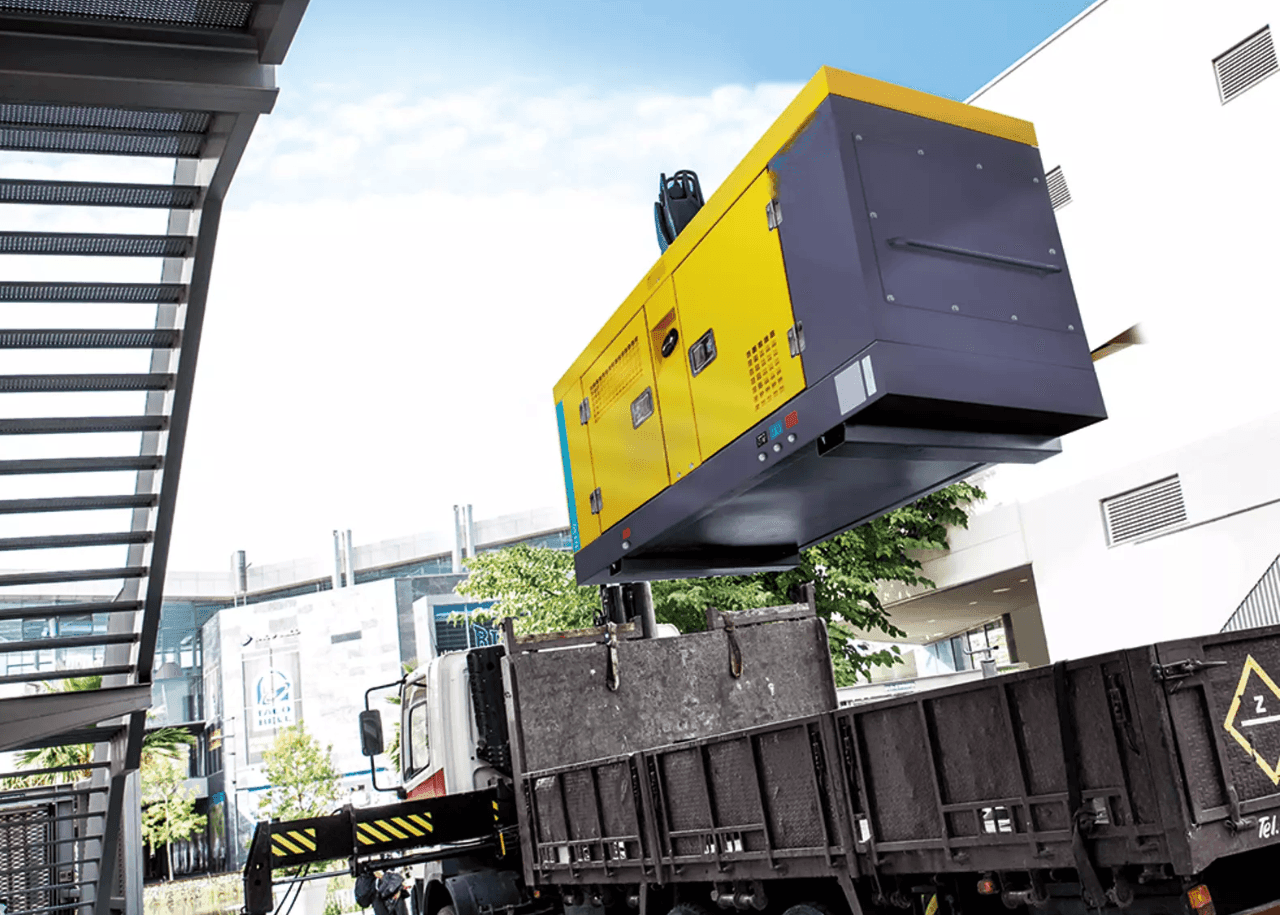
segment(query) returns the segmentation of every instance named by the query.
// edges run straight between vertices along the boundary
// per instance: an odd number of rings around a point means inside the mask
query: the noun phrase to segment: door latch
[[[602,494],[601,489],[597,487],[589,496],[589,504],[592,515],[602,513]]]

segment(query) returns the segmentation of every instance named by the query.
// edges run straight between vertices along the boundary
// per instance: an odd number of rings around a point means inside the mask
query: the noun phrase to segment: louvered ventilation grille
[[[1235,611],[1221,631],[1227,632],[1280,624],[1280,556],[1271,565]]]
[[[1213,61],[1221,102],[1226,104],[1280,69],[1269,26],[1266,26],[1220,56]]]
[[[1051,170],[1046,176],[1046,184],[1052,205],[1055,210],[1059,209],[1072,201],[1072,197],[1060,165]]]
[[[197,157],[200,153],[204,139],[203,134],[181,133],[113,133],[95,132],[73,128],[53,128],[2,126],[0,130],[0,148],[38,152],[73,153],[149,156],[164,157]]]
[[[760,411],[766,408],[786,392],[781,367],[781,360],[775,332],[771,332],[747,352],[746,356],[755,409]]]
[[[122,185],[91,183],[12,180],[0,180],[0,203],[134,207],[192,209],[199,200],[199,192],[196,188],[179,186]]]
[[[0,11],[21,12],[44,15],[99,19],[115,21],[185,25],[208,29],[223,30],[229,29],[242,30],[248,25],[253,6],[249,0],[118,0],[106,4],[100,0],[3,0],[0,4]]]
[[[638,338],[633,338],[590,386],[591,407],[592,417],[597,423],[605,412],[625,394],[630,386],[641,375],[641,364]]]
[[[88,106],[44,105],[4,103],[0,105],[0,122],[12,125],[24,125],[104,129],[203,133],[207,130],[211,116],[208,112],[161,111]]]
[[[1102,506],[1108,542],[1112,546],[1135,540],[1160,531],[1170,529],[1185,523],[1187,517],[1179,478],[1175,475],[1144,487],[1103,500]]]

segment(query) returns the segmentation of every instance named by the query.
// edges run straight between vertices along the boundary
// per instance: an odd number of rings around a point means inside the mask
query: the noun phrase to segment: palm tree
[[[72,782],[90,777],[88,766],[92,760],[93,744],[76,744],[22,751],[15,756],[17,768],[42,770],[57,769],[65,770],[3,779],[0,789],[10,790]],[[163,727],[144,735],[142,750],[142,766],[147,767],[161,759],[180,759],[185,748],[195,744],[197,738],[182,728]],[[99,673],[65,678],[56,684],[47,681],[42,684],[44,692],[75,692],[101,689],[102,677]]]

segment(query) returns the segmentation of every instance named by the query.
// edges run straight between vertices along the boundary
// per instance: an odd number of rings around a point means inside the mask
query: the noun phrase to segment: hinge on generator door
[[[766,213],[768,229],[773,230],[779,226],[782,220],[782,214],[780,202],[771,199],[766,206]]]
[[[590,418],[591,413],[589,399],[585,398],[579,403],[579,410],[580,424],[586,425]]]
[[[600,488],[596,488],[589,496],[589,504],[592,515],[602,513],[602,493]]]
[[[802,322],[796,322],[787,332],[787,336],[790,354],[793,358],[798,356],[805,350],[805,341]]]

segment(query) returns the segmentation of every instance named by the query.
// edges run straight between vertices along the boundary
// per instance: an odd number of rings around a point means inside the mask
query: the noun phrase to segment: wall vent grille
[[[1222,632],[1228,632],[1280,624],[1280,556],[1270,566],[1239,606],[1224,626]]]
[[[1226,104],[1280,69],[1269,26],[1264,27],[1218,57],[1213,61],[1221,102]]]
[[[1046,183],[1053,208],[1057,210],[1068,204],[1072,201],[1072,197],[1060,165],[1051,170],[1046,176]]]
[[[1175,475],[1101,501],[1108,546],[1114,546],[1139,539],[1154,533],[1178,527],[1186,522],[1187,518],[1179,477]]]

